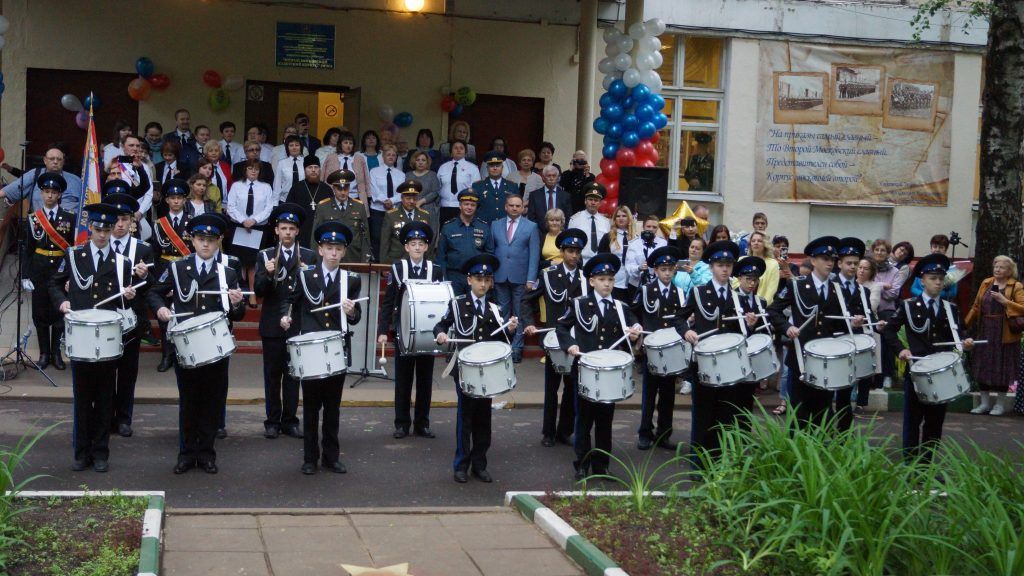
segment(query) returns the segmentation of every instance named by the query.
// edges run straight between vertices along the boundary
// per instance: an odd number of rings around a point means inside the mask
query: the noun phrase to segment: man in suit
[[[405,225],[411,222],[429,222],[429,212],[415,206],[418,195],[422,190],[422,184],[415,180],[407,180],[398,186],[401,202],[395,207],[386,213],[381,231],[380,246],[380,264],[389,264],[402,258],[404,251],[404,243],[401,238],[401,232]]]
[[[315,211],[313,219],[312,230],[316,229],[322,224],[328,221],[341,221],[349,228],[353,236],[342,259],[342,263],[365,263],[369,254],[369,225],[366,211],[362,203],[358,200],[350,197],[351,186],[355,183],[355,174],[349,170],[336,170],[327,177],[327,184],[331,186],[333,193],[333,199],[320,202]],[[315,242],[310,232],[310,239]]]
[[[491,234],[494,239],[495,255],[501,263],[500,269],[495,273],[494,286],[498,301],[504,315],[520,317],[520,305],[526,290],[533,290],[536,286],[540,255],[540,242],[537,224],[522,217],[523,199],[516,194],[512,194],[507,197],[505,204],[506,217],[491,222]],[[513,353],[513,362],[519,363],[522,357],[523,341],[522,329],[516,331],[515,337],[512,343]]]
[[[571,201],[568,192],[558,184],[560,175],[557,168],[549,164],[542,171],[543,188],[531,192],[526,216],[540,227],[542,232],[547,232],[547,224],[545,216],[549,210],[557,208],[561,210],[566,221],[572,216]]]
[[[479,200],[476,216],[486,223],[490,223],[501,217],[507,197],[518,194],[518,187],[506,179],[502,178],[501,174],[505,158],[502,153],[491,152],[486,155],[484,160],[488,170],[488,177],[472,184],[472,189],[477,193]]]
[[[175,111],[175,123],[176,127],[174,131],[167,132],[164,136],[164,142],[176,142],[180,145],[181,149],[178,161],[182,169],[187,170],[190,174],[195,171],[200,156],[199,149],[194,136],[190,130],[190,112],[186,109],[182,108]]]
[[[305,113],[298,113],[294,119],[294,123],[297,129],[297,133],[303,145],[307,150],[306,154],[311,155],[315,154],[317,149],[321,146],[321,142],[309,132],[310,119]]]
[[[234,164],[242,161],[245,157],[244,149],[243,145],[233,140],[236,133],[236,125],[231,121],[223,121],[219,127],[220,133],[222,137],[220,141],[222,152],[221,158],[228,164],[229,168],[233,168]]]

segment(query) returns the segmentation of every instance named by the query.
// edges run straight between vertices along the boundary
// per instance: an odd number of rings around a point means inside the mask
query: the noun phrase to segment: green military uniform
[[[381,229],[380,248],[380,263],[389,264],[404,257],[404,244],[400,237],[401,230],[408,223],[416,221],[429,224],[429,213],[425,210],[419,209],[415,205],[407,211],[401,202],[391,210],[387,212]],[[398,191],[403,199],[414,198],[422,191],[422,184],[415,180],[407,180],[398,186]],[[432,249],[427,254],[428,258],[432,257]]]
[[[314,232],[321,224],[331,221],[339,221],[344,223],[353,233],[352,241],[344,258],[342,258],[341,263],[365,263],[369,250],[369,230],[365,208],[360,201],[349,198],[343,208],[334,197],[320,202],[315,212],[312,228]],[[315,238],[312,245],[316,245]]]

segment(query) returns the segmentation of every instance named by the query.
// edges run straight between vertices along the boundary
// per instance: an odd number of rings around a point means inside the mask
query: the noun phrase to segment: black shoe
[[[637,449],[644,451],[649,450],[653,446],[653,442],[647,438],[640,438],[637,443]]]
[[[340,474],[345,474],[347,471],[346,467],[339,461],[331,462],[332,463],[323,462],[323,466],[324,470],[325,470]]]
[[[555,438],[556,442],[566,445],[572,445],[571,438],[570,440],[570,435],[556,435]]]
[[[50,365],[50,354],[40,354],[38,361],[36,363],[39,369],[42,370],[46,368]]]
[[[483,482],[488,483],[493,482],[493,478],[486,469],[482,470],[472,469],[472,475],[476,478]]]
[[[545,435],[542,440],[541,444],[545,447],[553,447],[555,444],[555,439],[553,436],[549,436]]]
[[[224,428],[219,428],[216,432],[215,436],[217,440],[218,439],[224,439],[228,436],[226,429]]]
[[[205,472],[209,474],[218,474],[218,468],[214,461],[209,461],[207,462],[203,462],[199,463],[199,467]]]
[[[317,468],[315,463],[304,463],[301,468],[301,473],[304,475],[313,475],[317,473]]]
[[[393,433],[393,438],[398,439],[404,438],[408,436],[408,430],[400,427],[396,427]]]
[[[455,482],[460,483],[468,483],[468,476],[466,471],[462,470],[456,470],[453,475]]]
[[[415,430],[414,434],[417,436],[431,439],[437,436],[431,431],[429,427],[425,427],[420,429]]]
[[[513,352],[512,356],[512,360],[514,364],[518,364],[522,362],[522,352]]]
[[[117,432],[120,436],[128,438],[133,436],[133,431],[130,425],[126,423],[118,424],[118,428]]]
[[[576,469],[574,475],[574,481],[578,482],[582,482],[586,479],[588,475],[586,470],[582,469]]]
[[[66,365],[60,353],[52,355],[52,362],[54,367],[58,370],[66,370]]]
[[[157,368],[157,371],[162,373],[167,371],[173,367],[175,362],[173,354],[165,354]]]
[[[280,434],[280,430],[278,426],[274,425],[265,425],[264,437],[268,439],[276,439]]]
[[[677,443],[672,441],[667,438],[662,438],[657,444],[658,447],[661,448],[674,451],[677,449]]]
[[[196,464],[194,460],[179,460],[175,466],[173,472],[177,475],[183,474],[194,468]]]
[[[72,471],[83,471],[87,469],[91,466],[91,462],[87,459],[79,460],[76,459],[73,463],[71,467]]]
[[[96,459],[93,466],[94,471],[100,473],[105,473],[109,470],[109,466],[107,460],[100,460]]]
[[[302,439],[304,435],[301,429],[298,426],[294,425],[283,428],[283,433],[288,436],[293,438]]]

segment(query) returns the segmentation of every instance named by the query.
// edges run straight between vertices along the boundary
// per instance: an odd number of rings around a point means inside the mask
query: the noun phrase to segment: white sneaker
[[[1000,416],[1004,414],[1005,410],[1003,406],[1003,403],[1000,398],[996,398],[994,404],[994,405],[988,415],[995,416]]]
[[[692,391],[692,383],[688,381],[683,381],[681,389],[681,394],[685,395],[689,395]]]
[[[887,376],[885,376],[883,380],[883,388],[886,389],[890,389],[892,386],[892,381],[891,377]]]
[[[988,398],[984,398],[979,405],[971,410],[970,413],[975,414],[985,414],[991,412],[989,411],[994,409]]]

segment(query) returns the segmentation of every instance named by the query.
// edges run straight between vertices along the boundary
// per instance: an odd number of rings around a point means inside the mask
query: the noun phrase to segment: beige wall
[[[413,114],[415,121],[409,131],[428,126],[438,137],[445,126],[439,106],[443,88],[470,85],[479,93],[546,98],[544,135],[561,152],[572,153],[575,125],[577,66],[572,63],[576,39],[575,26],[512,23],[396,13],[271,7],[190,0],[104,1],[2,0],[2,12],[11,22],[2,56],[5,84],[0,127],[1,145],[12,151],[23,138],[26,71],[28,67],[131,72],[138,56],[150,56],[158,71],[170,75],[172,85],[164,92],[155,92],[140,105],[139,124],[156,119],[167,129],[173,125],[172,111],[181,106],[191,109],[193,126],[201,122],[214,127],[225,119],[241,125],[244,118],[244,92],[231,92],[232,105],[220,115],[210,111],[206,101],[208,90],[200,79],[203,71],[212,67],[223,75],[240,74],[249,79],[362,87],[362,129],[381,125],[375,112],[382,103]],[[275,67],[275,34],[277,21],[335,24],[337,45],[335,70],[327,71]]]

